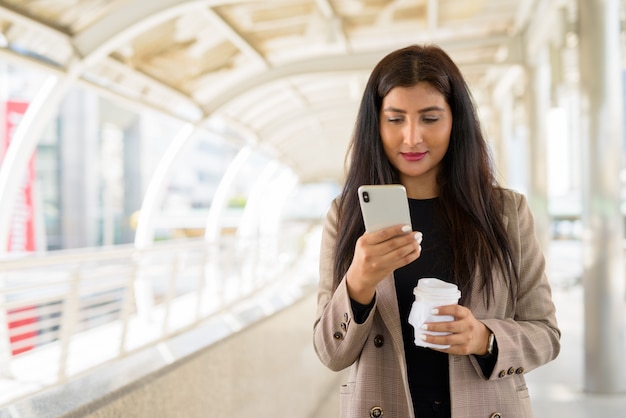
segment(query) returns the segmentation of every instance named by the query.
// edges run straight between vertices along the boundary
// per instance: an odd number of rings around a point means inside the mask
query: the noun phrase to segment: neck
[[[407,197],[414,199],[428,199],[436,197],[439,195],[439,191],[435,181],[424,181],[424,179],[418,178],[401,178],[401,182],[405,187],[407,191]]]

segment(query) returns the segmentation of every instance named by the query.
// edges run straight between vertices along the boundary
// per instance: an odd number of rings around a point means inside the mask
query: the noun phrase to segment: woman
[[[351,367],[350,379],[341,389],[341,417],[531,417],[532,411],[524,374],[556,358],[561,347],[550,287],[544,272],[544,259],[535,236],[532,216],[523,196],[497,186],[470,92],[459,70],[446,53],[436,46],[411,46],[388,54],[373,70],[362,98],[349,155],[349,167],[344,188],[327,213],[322,243],[317,316],[314,331],[314,347],[321,361],[333,371]],[[440,306],[435,314],[454,316],[454,321],[426,323],[423,328],[451,334],[425,337],[427,343],[449,345],[446,350],[416,347],[413,328],[408,321],[415,286],[421,277],[436,277],[456,284],[462,292],[459,305]],[[357,189],[362,184],[403,184],[407,191],[412,221],[411,227],[399,225],[366,234],[359,208]]]

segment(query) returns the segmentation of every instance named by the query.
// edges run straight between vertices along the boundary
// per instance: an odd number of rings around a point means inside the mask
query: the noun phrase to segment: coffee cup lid
[[[457,285],[435,278],[423,278],[419,279],[418,283],[413,292],[414,294],[426,292],[426,293],[435,292],[441,295],[449,295],[451,296],[456,295],[461,292],[459,292]]]

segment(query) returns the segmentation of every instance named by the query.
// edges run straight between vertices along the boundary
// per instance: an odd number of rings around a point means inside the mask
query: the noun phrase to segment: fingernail
[[[408,232],[412,231],[412,227],[409,225],[405,225],[402,227],[402,231],[404,232]]]
[[[415,240],[419,243],[421,244],[423,238],[423,234],[421,232],[417,232],[415,235]]]
[[[428,330],[428,325],[426,324],[422,324],[420,328],[424,330]]]
[[[419,250],[421,254],[422,249],[421,245],[419,245]]]
[[[431,314],[435,315],[439,314],[439,309],[435,308],[431,309]]]
[[[420,334],[419,337],[424,341],[426,341],[427,336],[424,334]]]

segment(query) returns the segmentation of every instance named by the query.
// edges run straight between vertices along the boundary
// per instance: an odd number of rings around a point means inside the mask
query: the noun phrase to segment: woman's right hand
[[[408,264],[420,257],[422,236],[421,232],[414,232],[409,225],[398,225],[372,232],[363,234],[356,243],[354,256],[346,277],[349,295],[355,301],[364,304],[369,304],[374,297],[376,285],[395,270]]]

